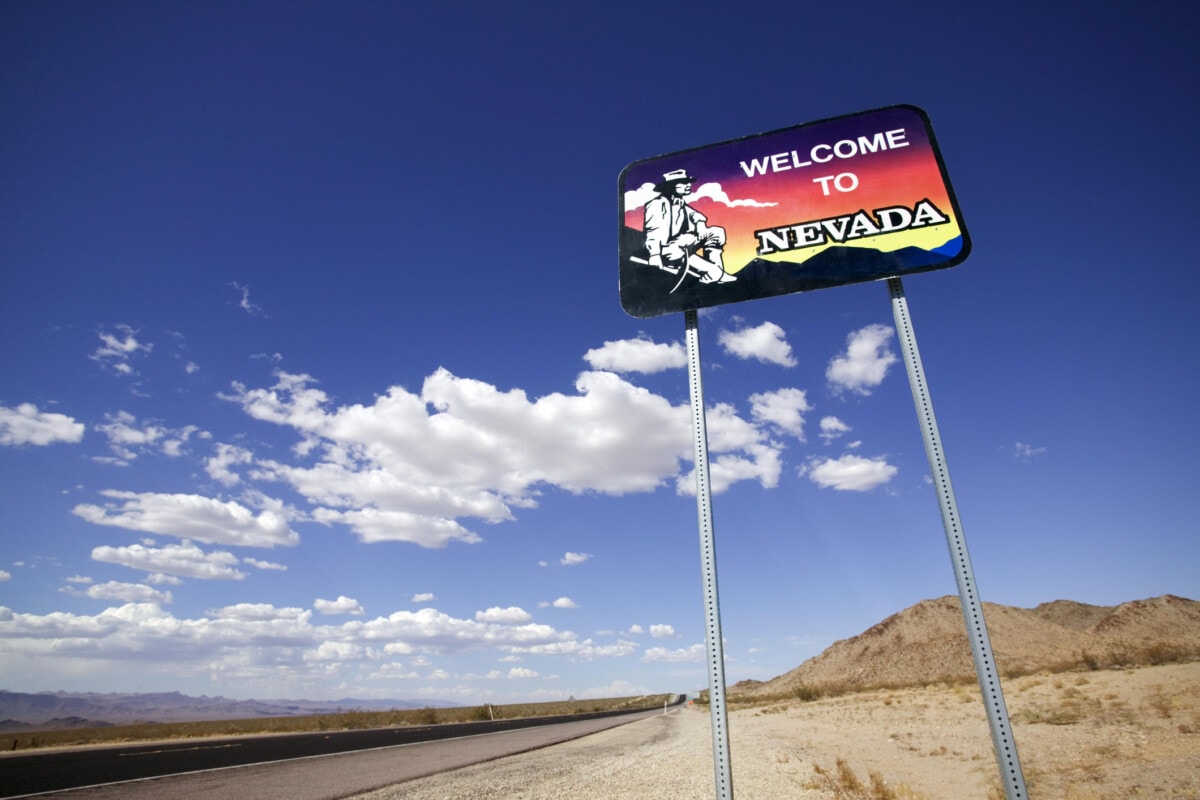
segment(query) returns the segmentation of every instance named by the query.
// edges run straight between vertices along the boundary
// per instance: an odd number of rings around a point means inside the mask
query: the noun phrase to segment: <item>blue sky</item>
[[[929,113],[974,246],[962,266],[904,279],[983,600],[1026,607],[1061,598],[1106,605],[1166,593],[1200,595],[1196,323],[1197,103],[1196,11],[1185,4],[905,4],[687,3],[6,3],[0,7],[0,342],[0,673],[4,690],[163,691],[242,697],[424,697],[471,704],[696,689],[704,683],[703,613],[681,314],[637,321],[620,310],[617,287],[617,176],[630,161],[867,109],[908,102]],[[711,308],[700,321],[728,680],[768,679],[919,600],[956,591],[884,284],[871,283]]]

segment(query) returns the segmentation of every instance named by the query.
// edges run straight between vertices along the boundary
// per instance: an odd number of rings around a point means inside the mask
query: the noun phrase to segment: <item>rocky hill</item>
[[[1200,659],[1200,602],[1170,595],[1104,607],[1058,599],[1029,610],[984,602],[984,612],[996,661],[1002,676]],[[855,637],[836,642],[822,653],[787,673],[765,682],[743,681],[729,688],[731,699],[793,694],[799,690],[858,689],[887,686],[915,686],[943,682],[974,681],[975,673],[958,596],[947,596],[923,601],[888,618]]]

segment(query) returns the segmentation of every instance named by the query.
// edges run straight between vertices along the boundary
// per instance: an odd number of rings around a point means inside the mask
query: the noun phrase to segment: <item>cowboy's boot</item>
[[[723,253],[720,248],[712,247],[706,247],[704,259],[693,255],[694,260],[699,262],[698,266],[701,272],[700,282],[705,284],[716,283],[726,283],[735,281],[736,277],[724,272],[723,263]]]

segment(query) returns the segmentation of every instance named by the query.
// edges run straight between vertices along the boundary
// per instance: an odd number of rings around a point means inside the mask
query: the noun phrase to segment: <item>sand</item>
[[[733,796],[741,800],[884,798],[887,792],[836,794],[839,759],[868,787],[872,775],[898,800],[1002,799],[987,721],[976,686],[971,685],[871,691],[811,702],[779,703],[735,710],[729,715]],[[1030,800],[1128,800],[1132,798],[1200,798],[1200,663],[1121,670],[1032,675],[1005,681],[1004,689]],[[360,795],[357,800],[458,800],[494,798],[529,800],[707,800],[716,797],[710,719],[704,708],[692,707],[572,742]]]

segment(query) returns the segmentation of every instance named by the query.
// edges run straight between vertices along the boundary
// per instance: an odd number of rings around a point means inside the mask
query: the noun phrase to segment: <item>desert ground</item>
[[[806,702],[778,700],[732,710],[729,716],[733,794],[739,800],[889,800],[951,800],[1003,798],[986,718],[975,684],[942,685],[917,688],[872,690]],[[1004,681],[1004,691],[1031,800],[1128,800],[1132,798],[1200,798],[1200,662],[1134,668],[1033,674]],[[647,800],[707,800],[716,796],[709,715],[705,706],[696,706],[569,743],[361,795],[356,800],[477,800],[488,798],[531,800]]]

